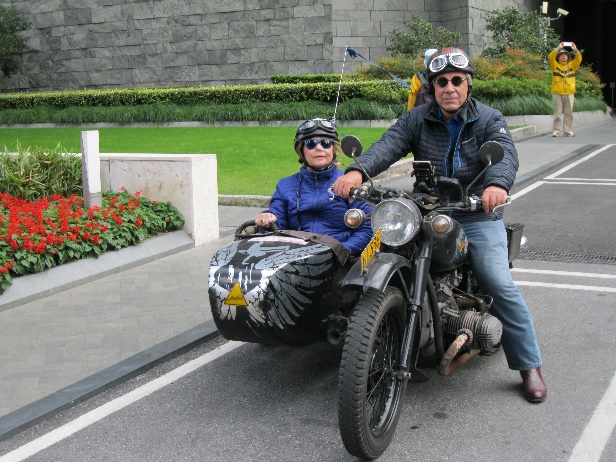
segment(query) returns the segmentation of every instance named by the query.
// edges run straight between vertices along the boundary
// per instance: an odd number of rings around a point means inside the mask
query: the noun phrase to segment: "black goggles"
[[[434,81],[441,88],[445,88],[448,84],[450,82],[452,83],[454,87],[459,87],[463,82],[467,80],[467,78],[463,78],[459,76],[455,76],[451,79],[448,79],[444,77],[440,77]]]
[[[316,149],[317,145],[321,145],[323,149],[328,149],[332,147],[334,143],[335,142],[331,139],[325,138],[327,139],[320,139],[322,140],[314,139],[308,139],[303,141],[304,145],[308,150],[312,150]]]
[[[469,61],[467,57],[461,53],[455,52],[444,55],[440,55],[431,60],[429,64],[429,70],[432,72],[438,72],[442,70],[449,64],[456,68],[465,69],[469,65]]]
[[[316,118],[314,119],[308,120],[301,125],[298,130],[301,133],[309,133],[319,128],[325,129],[327,131],[336,131],[336,125],[329,120],[320,118]]]

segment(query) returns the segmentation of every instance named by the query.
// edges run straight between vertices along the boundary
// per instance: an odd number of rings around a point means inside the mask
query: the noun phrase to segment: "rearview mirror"
[[[350,135],[346,135],[348,136],[344,136],[341,142],[341,147],[344,154],[349,157],[354,158],[359,157],[363,151],[363,148],[360,140],[356,136]]]
[[[479,154],[480,158],[483,163],[487,165],[491,163],[491,165],[498,164],[504,157],[504,149],[500,143],[496,141],[487,141],[480,147]]]

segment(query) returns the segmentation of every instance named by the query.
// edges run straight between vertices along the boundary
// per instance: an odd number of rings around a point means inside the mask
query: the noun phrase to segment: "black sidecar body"
[[[347,255],[342,256],[336,247],[331,245],[332,238],[315,235],[298,232],[275,232],[237,240],[216,252],[211,261],[209,271],[209,299],[213,318],[221,335],[226,339],[265,344],[301,346],[327,339],[328,332],[335,330],[337,316],[344,316],[350,311],[359,297],[357,289],[341,287],[341,283],[352,264]]]

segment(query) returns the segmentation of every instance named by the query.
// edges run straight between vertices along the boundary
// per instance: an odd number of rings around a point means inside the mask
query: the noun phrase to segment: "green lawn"
[[[278,179],[298,171],[299,165],[293,147],[293,138],[297,127],[161,127],[131,128],[98,128],[101,153],[176,153],[217,154],[219,194],[272,195]],[[81,152],[80,132],[85,128],[0,128],[0,150],[14,151],[18,142],[24,148],[37,146],[52,149],[60,143],[67,152]],[[346,128],[342,125],[339,129],[340,135],[352,134],[359,137],[366,149],[383,134],[384,128]],[[345,157],[340,159],[345,166],[350,161]]]

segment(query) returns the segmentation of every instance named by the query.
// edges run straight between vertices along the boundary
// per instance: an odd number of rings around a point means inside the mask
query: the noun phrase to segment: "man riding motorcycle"
[[[412,151],[415,160],[430,160],[437,176],[458,178],[464,188],[468,187],[484,167],[477,154],[481,145],[489,140],[498,141],[505,149],[505,158],[488,170],[483,179],[472,186],[469,192],[482,198],[483,211],[459,213],[453,215],[462,225],[468,237],[470,262],[481,288],[494,296],[491,312],[503,323],[502,346],[510,368],[521,372],[524,397],[531,402],[543,402],[548,394],[541,372],[541,357],[531,316],[523,296],[513,282],[509,268],[506,231],[502,219],[502,209],[495,213],[494,208],[505,203],[514,181],[518,166],[517,153],[505,120],[500,112],[471,98],[474,70],[468,56],[461,48],[450,47],[438,51],[432,55],[428,63],[428,77],[435,100],[406,112],[358,160],[372,178]],[[334,182],[334,193],[348,198],[350,188],[358,188],[365,179],[359,167],[354,163],[347,168],[345,174]]]

